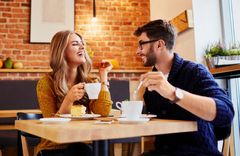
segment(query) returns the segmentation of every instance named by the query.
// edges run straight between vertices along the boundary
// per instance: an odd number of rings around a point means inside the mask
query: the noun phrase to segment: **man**
[[[133,34],[138,37],[139,45],[137,51],[137,55],[141,57],[144,66],[153,66],[152,72],[141,75],[141,79],[146,90],[144,94],[144,99],[147,111],[152,114],[156,114],[158,118],[172,119],[193,120],[197,121],[198,131],[194,132],[172,134],[156,136],[155,145],[155,150],[147,154],[154,155],[172,155],[181,156],[185,155],[192,156],[201,156],[205,155],[218,156],[222,155],[217,148],[217,140],[213,130],[213,126],[226,126],[231,124],[234,114],[234,112],[232,104],[225,92],[218,86],[213,77],[203,65],[184,60],[177,54],[172,51],[176,40],[176,33],[174,28],[170,23],[163,20],[156,20],[148,23],[137,29]]]

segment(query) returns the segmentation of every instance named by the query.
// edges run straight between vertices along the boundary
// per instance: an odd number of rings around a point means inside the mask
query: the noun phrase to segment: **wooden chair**
[[[231,137],[229,137],[225,139],[224,138],[222,152],[223,156],[229,156],[230,152],[230,141]]]
[[[2,148],[0,146],[0,156],[2,156]]]
[[[110,80],[110,88],[111,96],[113,103],[113,108],[115,108],[115,104],[117,101],[132,100],[133,100],[133,92],[136,87],[137,87],[138,83],[138,81],[119,80]],[[134,153],[135,147],[136,144],[140,144],[141,140],[141,137],[135,137],[133,138],[114,139],[113,139],[109,142],[114,146],[113,149],[113,155],[116,156],[122,156],[123,154],[123,144],[127,144],[127,147],[128,155],[132,155]]]
[[[18,131],[18,151],[19,155],[22,154],[24,156],[29,156],[31,155],[30,148],[29,149],[30,145],[28,143],[28,139],[35,139],[32,141],[36,142],[33,144],[37,144],[39,142],[40,138],[36,136],[20,131]],[[27,120],[40,119],[42,116],[42,114],[26,113],[18,112],[17,115],[17,120]]]
[[[154,144],[155,136],[144,136],[146,137],[142,137],[141,140],[141,153],[145,153],[143,152],[154,150]]]
[[[232,151],[233,145],[233,141],[232,143],[233,139],[232,141],[233,135],[233,128],[231,128],[231,132],[230,136],[224,139],[223,142],[222,152],[223,156],[233,156],[233,151],[232,153],[233,149]]]

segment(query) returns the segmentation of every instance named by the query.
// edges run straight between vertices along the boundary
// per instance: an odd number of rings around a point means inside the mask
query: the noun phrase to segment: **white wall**
[[[175,48],[175,51],[180,54],[183,58],[205,64],[205,62],[203,58],[204,50],[209,43],[215,42],[221,40],[221,36],[222,34],[221,29],[221,25],[219,5],[219,0],[150,0],[150,10],[151,20],[160,19],[158,18],[169,20],[173,18],[183,11],[187,9],[192,9],[193,11],[194,28],[186,31],[180,34],[179,34]]]
[[[150,14],[151,18],[150,19],[152,20],[161,18],[162,19],[170,20],[171,19],[183,11],[187,9],[191,9],[192,7],[192,0],[150,0]]]
[[[196,61],[201,63],[205,63],[204,57],[203,57],[205,53],[204,51],[208,44],[215,43],[219,41],[222,41],[222,33],[221,20],[220,11],[219,0],[193,0],[192,4],[193,4],[194,24],[195,45]]]
[[[150,10],[151,20],[160,19],[170,20],[182,12],[187,9],[192,9],[192,0],[150,0]],[[178,36],[175,47],[174,51],[181,55],[184,59],[195,61],[196,56],[195,55],[195,48],[194,37],[194,33],[193,29],[190,29]]]
[[[240,15],[239,17],[240,13],[240,9],[239,8],[240,4],[240,0],[232,0],[233,8],[234,23],[235,33],[235,40],[237,41],[234,41],[239,43],[240,41],[240,28],[239,30],[240,26]]]

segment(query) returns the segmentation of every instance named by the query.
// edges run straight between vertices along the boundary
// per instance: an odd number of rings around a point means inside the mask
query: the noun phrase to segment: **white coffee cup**
[[[85,89],[88,95],[89,99],[98,99],[98,96],[101,89],[101,83],[86,83],[85,85]]]
[[[131,120],[139,119],[142,112],[143,106],[143,101],[124,101],[120,102],[116,102],[116,107],[122,111],[122,115],[128,119],[133,119]]]

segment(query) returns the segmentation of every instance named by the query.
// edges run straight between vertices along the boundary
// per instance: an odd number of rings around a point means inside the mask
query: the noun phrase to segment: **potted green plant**
[[[208,46],[205,50],[205,56],[208,68],[215,68],[221,66],[231,65],[236,64],[240,64],[240,45],[238,44],[233,44],[229,46],[228,47],[228,48],[219,42]]]

